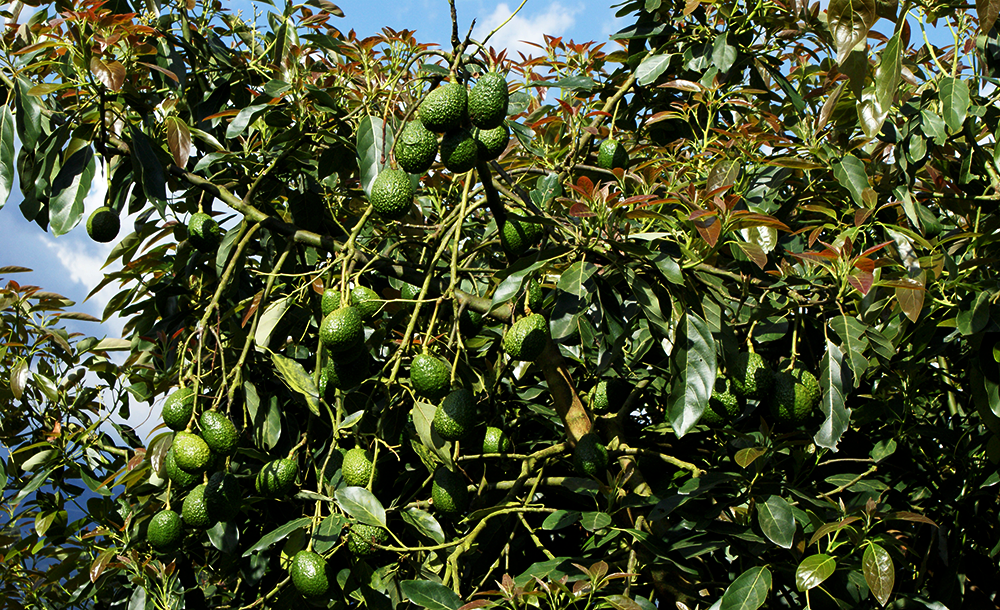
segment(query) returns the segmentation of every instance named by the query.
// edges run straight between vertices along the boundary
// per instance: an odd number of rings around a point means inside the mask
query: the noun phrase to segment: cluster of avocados
[[[507,147],[511,133],[505,121],[509,99],[508,87],[504,76],[496,72],[489,72],[482,75],[471,89],[459,82],[444,83],[427,94],[417,110],[417,119],[408,122],[399,133],[394,146],[397,169],[387,168],[380,172],[373,183],[369,200],[374,211],[384,220],[401,219],[409,210],[414,196],[409,174],[425,174],[438,157],[446,170],[457,174],[468,172],[476,167],[479,162],[497,159]]]
[[[791,427],[802,425],[813,413],[821,400],[821,391],[817,378],[810,372],[800,367],[775,373],[760,354],[749,351],[739,353],[727,375],[718,377],[708,404],[701,418],[701,422],[713,427],[728,425],[737,420],[742,413],[745,399],[754,399],[767,406],[770,415],[774,422]]]

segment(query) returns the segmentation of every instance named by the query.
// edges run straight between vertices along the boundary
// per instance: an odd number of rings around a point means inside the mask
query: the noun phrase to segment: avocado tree
[[[57,236],[83,222],[83,203],[100,168],[107,174],[106,208],[87,225],[94,238],[116,242],[108,261],[122,264],[93,289],[116,290],[104,314],[126,318],[123,341],[58,343],[61,367],[99,366],[86,406],[163,405],[163,426],[149,439],[108,440],[66,393],[48,392],[58,372],[28,353],[4,371],[4,414],[31,400],[50,405],[47,418],[13,426],[4,502],[16,506],[46,482],[55,492],[12,513],[27,542],[4,548],[43,549],[72,566],[4,582],[11,600],[63,607],[417,607],[740,608],[994,607],[998,584],[997,468],[1000,457],[1000,288],[993,277],[1000,182],[997,142],[998,3],[831,2],[826,11],[798,2],[627,1],[616,8],[630,24],[604,44],[547,39],[538,57],[510,56],[477,30],[468,36],[452,4],[453,35],[446,45],[425,44],[407,30],[358,39],[337,6],[323,0],[273,7],[263,24],[246,23],[215,2],[161,3],[158,15],[126,0],[45,3],[4,34],[6,104],[0,112],[0,184],[6,198],[17,172],[24,216]],[[54,538],[45,525],[82,486],[99,496]],[[122,364],[110,364],[104,349],[128,347]],[[117,230],[109,212],[135,221]]]

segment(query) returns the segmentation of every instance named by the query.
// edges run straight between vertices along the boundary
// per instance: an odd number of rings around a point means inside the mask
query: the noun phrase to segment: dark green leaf
[[[901,52],[900,33],[898,30],[890,39],[881,53],[879,64],[875,72],[875,97],[882,112],[887,113],[891,108],[898,90],[901,72]]]
[[[369,525],[386,527],[386,521],[385,510],[382,505],[372,493],[363,487],[346,487],[335,492],[335,497],[338,504],[346,513],[364,523]]]
[[[702,414],[714,387],[717,369],[715,342],[707,323],[693,312],[689,311],[683,317],[678,325],[672,360],[677,372],[671,395],[668,400],[670,420],[677,436],[682,437],[696,424]]]
[[[449,588],[439,583],[425,580],[408,580],[400,583],[403,594],[414,604],[432,610],[456,610],[463,605],[461,598]]]
[[[27,93],[32,87],[32,83],[22,78],[18,78],[17,82],[15,103],[16,107],[16,128],[22,147],[28,150],[35,150],[42,133],[42,120],[44,105],[40,98]]]
[[[209,539],[214,547],[225,554],[232,554],[238,549],[240,533],[236,523],[232,521],[227,522],[218,522],[211,528],[207,532]]]
[[[772,577],[770,571],[763,567],[754,567],[743,572],[734,582],[729,585],[724,593],[721,601],[720,610],[755,610],[763,605],[772,584]]]
[[[870,542],[863,555],[863,572],[867,583],[872,593],[881,605],[885,606],[891,595],[894,584],[894,567],[890,556],[886,550],[877,544]]]
[[[555,531],[567,527],[580,520],[581,514],[579,511],[558,510],[550,515],[542,522],[542,529]]]
[[[77,225],[83,217],[85,209],[84,199],[89,192],[96,168],[93,151],[88,145],[74,153],[61,168],[52,185],[52,197],[50,201],[50,223],[54,235],[58,236],[67,233]]]
[[[14,174],[16,161],[14,145],[14,119],[9,106],[5,104],[0,112],[0,209],[6,203],[13,187]]]
[[[291,521],[271,531],[243,553],[242,557],[247,557],[256,552],[268,548],[273,544],[283,539],[296,530],[300,528],[306,528],[311,524],[312,519],[308,517],[304,517]]]
[[[133,168],[133,176],[137,175],[141,176],[141,184],[143,192],[147,198],[156,205],[162,216],[165,209],[166,201],[166,184],[163,166],[156,152],[153,142],[137,127],[133,125],[130,129],[133,153],[131,156]]]
[[[986,292],[979,293],[969,309],[965,309],[959,312],[957,318],[957,325],[958,329],[963,335],[968,336],[980,333],[990,321],[990,308],[991,294]]]
[[[402,510],[400,514],[404,521],[411,525],[420,533],[435,541],[437,544],[443,544],[446,540],[443,530],[440,524],[430,513],[414,507],[410,507]]]
[[[824,554],[818,554],[807,557],[801,562],[796,570],[796,586],[799,591],[804,591],[816,587],[828,578],[834,573],[836,566],[836,560],[831,556]]]
[[[780,547],[791,548],[795,535],[796,525],[792,509],[788,502],[779,496],[772,495],[766,497],[763,501],[757,503],[757,511],[758,521],[765,536]]]
[[[323,519],[316,531],[312,533],[313,550],[318,553],[322,554],[327,552],[335,546],[346,523],[344,517],[338,514],[332,514]]]
[[[411,417],[422,444],[433,453],[447,465],[452,465],[452,443],[441,438],[437,433],[433,431],[432,424],[436,409],[435,405],[415,400],[411,413]]]
[[[266,104],[258,104],[249,106],[242,108],[227,128],[225,138],[230,139],[235,138],[243,134],[246,129],[258,116],[270,107]]]
[[[590,290],[586,287],[586,283],[593,274],[597,272],[598,267],[592,263],[581,261],[574,263],[565,271],[561,274],[557,285],[557,289],[578,297],[583,297],[589,294]]]
[[[545,152],[534,143],[535,132],[529,128],[517,122],[509,121],[508,125],[517,139],[524,148],[533,154],[540,157],[545,157]]]
[[[827,350],[823,358],[821,368],[820,384],[822,393],[821,408],[826,418],[821,427],[814,437],[814,441],[818,446],[835,450],[840,439],[849,426],[852,411],[845,406],[845,395],[851,388],[845,380],[845,372],[843,368],[844,355],[840,348],[827,339]]]

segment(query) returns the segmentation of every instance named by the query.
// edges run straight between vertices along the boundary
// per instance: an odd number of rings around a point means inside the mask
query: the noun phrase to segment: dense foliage
[[[3,37],[6,103],[0,111],[0,193],[5,201],[17,177],[24,217],[58,236],[84,222],[84,199],[102,167],[108,178],[105,206],[135,221],[121,228],[101,290],[117,290],[104,314],[126,318],[124,338],[100,340],[64,331],[66,300],[8,280],[0,295],[0,439],[9,450],[3,498],[8,527],[0,536],[0,593],[23,607],[287,607],[302,604],[389,609],[410,603],[435,610],[481,607],[746,608],[995,607],[998,584],[997,464],[1000,459],[1000,289],[994,276],[999,188],[996,0],[963,5],[834,0],[825,12],[801,2],[631,1],[615,8],[631,24],[603,45],[548,38],[536,57],[513,56],[462,36],[459,20],[447,49],[419,42],[409,30],[358,39],[327,0],[274,7],[258,25],[241,21],[217,2],[162,3],[158,15],[129,0],[66,0],[12,16]],[[377,176],[392,168],[421,100],[441,83],[497,82],[488,72],[506,75],[511,142],[496,161],[469,161],[480,127],[445,135],[448,161],[409,178],[415,197],[398,177],[368,203]],[[157,408],[180,386],[194,395],[193,417],[144,440],[119,422],[132,408]],[[232,455],[214,455],[204,474],[170,477],[172,440],[200,433]],[[178,547],[153,549],[146,538],[152,516],[182,507],[187,524]],[[748,360],[786,375],[772,392],[740,377]],[[220,413],[236,425],[236,447],[216,431]],[[803,370],[815,375],[820,405],[813,408]],[[156,530],[156,542],[170,547],[172,531]]]

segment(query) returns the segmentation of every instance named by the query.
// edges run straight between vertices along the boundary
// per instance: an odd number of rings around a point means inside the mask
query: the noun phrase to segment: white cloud
[[[541,13],[527,14],[524,9],[491,38],[487,45],[499,49],[507,49],[510,56],[516,57],[517,52],[539,56],[543,54],[541,50],[526,43],[531,42],[544,45],[544,34],[558,37],[570,30],[576,24],[576,15],[582,11],[582,6],[568,6],[558,2],[553,2]],[[484,36],[505,21],[514,10],[506,3],[498,4],[491,14],[478,20],[477,34]]]

